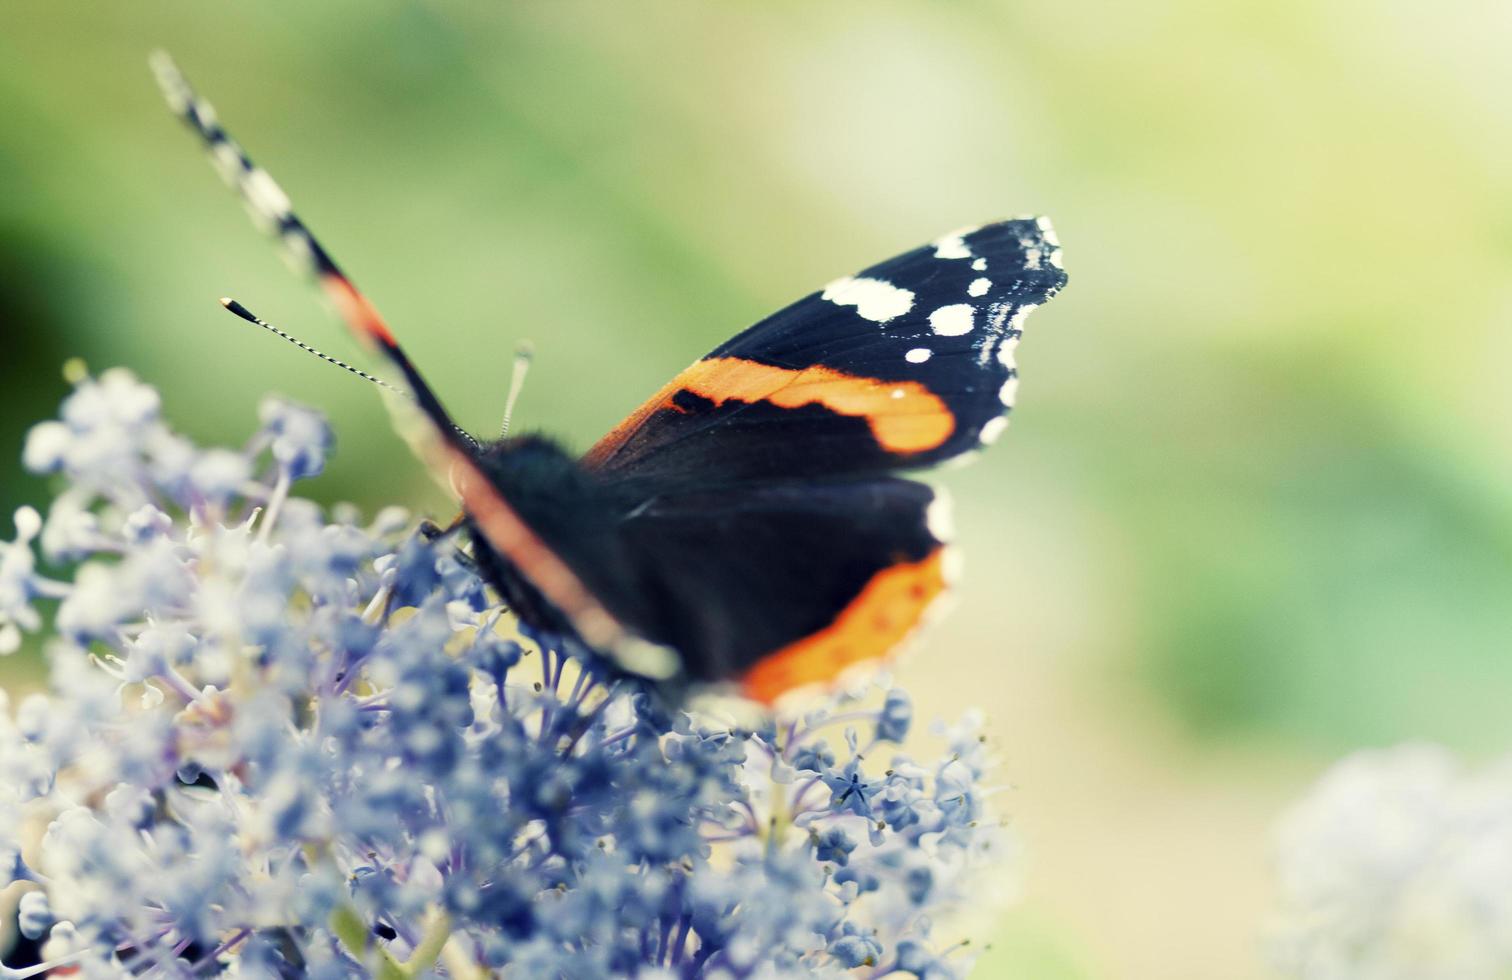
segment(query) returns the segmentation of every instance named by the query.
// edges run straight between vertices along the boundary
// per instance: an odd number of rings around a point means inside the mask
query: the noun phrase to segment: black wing
[[[1027,314],[1053,297],[1066,281],[1053,231],[1046,218],[1009,220],[959,232],[830,284],[746,330],[681,373],[590,450],[583,462],[606,475],[664,480],[696,470],[706,479],[743,481],[875,474],[938,463],[991,441],[1003,430],[1018,382],[1013,356]]]
[[[680,651],[686,677],[694,681],[738,680],[745,694],[768,703],[789,689],[830,680],[850,666],[886,656],[911,634],[946,590],[948,571],[943,503],[926,484],[886,477],[858,482],[784,483],[728,491],[700,490],[656,497],[621,520],[616,537],[635,573],[623,580],[623,594],[607,581],[593,583],[606,605],[642,636]]]

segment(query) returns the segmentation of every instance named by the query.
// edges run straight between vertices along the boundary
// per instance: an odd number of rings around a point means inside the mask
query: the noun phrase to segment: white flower
[[[37,593],[34,573],[35,560],[30,544],[39,534],[42,522],[37,510],[23,506],[14,513],[16,536],[12,543],[0,542],[0,655],[12,653],[20,646],[21,630],[34,631],[40,624],[40,618],[30,603]]]
[[[1269,936],[1272,959],[1288,976],[1311,980],[1495,980],[1512,975],[1512,758],[1470,772],[1446,749],[1421,744],[1355,754],[1337,765],[1282,819],[1276,840],[1281,903]]]

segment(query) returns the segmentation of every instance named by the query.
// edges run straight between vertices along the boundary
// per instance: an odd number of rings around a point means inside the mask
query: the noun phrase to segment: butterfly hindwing
[[[1045,218],[1009,220],[958,232],[832,283],[744,331],[678,375],[587,453],[585,463],[608,473],[673,475],[692,464],[731,481],[870,474],[930,465],[965,453],[1000,434],[1018,384],[1014,353],[1027,314],[1053,296],[1065,283],[1054,234]]]
[[[852,665],[884,657],[910,634],[945,591],[947,565],[935,490],[901,478],[860,481],[775,483],[733,491],[710,489],[661,495],[621,519],[616,535],[623,554],[633,556],[634,578],[626,580],[627,600],[622,607],[608,589],[599,591],[603,600],[642,635],[684,653],[684,673],[692,681],[736,680],[745,694],[768,703],[789,689],[832,679]],[[647,621],[639,622],[638,601],[647,612]]]

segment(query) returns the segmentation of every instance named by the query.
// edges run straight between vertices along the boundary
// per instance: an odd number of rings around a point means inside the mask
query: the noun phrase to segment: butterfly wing
[[[852,664],[884,657],[895,650],[946,593],[948,561],[935,491],[889,474],[958,457],[997,437],[1005,425],[1018,382],[1014,354],[1027,315],[1066,283],[1053,230],[1046,219],[1016,219],[964,230],[830,284],[734,337],[673,379],[584,455],[584,464],[606,485],[639,490],[647,502],[629,509],[615,537],[638,581],[624,586],[625,598],[657,596],[656,608],[623,612],[643,633],[680,650],[686,672],[697,679],[738,678],[746,694],[769,702],[789,688],[832,678]],[[613,582],[596,586],[615,609]]]
[[[1014,354],[1027,314],[1053,297],[1067,281],[1049,221],[1026,217],[963,230],[832,283],[744,331],[675,377],[584,455],[585,464],[608,475],[673,478],[691,468],[734,482],[873,474],[939,463],[991,441],[1003,430],[1018,384]]]
[[[218,169],[247,205],[257,223],[280,239],[293,265],[316,280],[330,298],[355,338],[399,370],[409,389],[407,400],[387,399],[396,427],[434,472],[452,488],[482,539],[530,581],[584,640],[599,649],[644,662],[668,659],[626,628],[604,606],[575,569],[559,555],[504,496],[478,463],[478,444],[454,423],[368,298],[360,292],[294,211],[290,199],[267,172],[256,165],[223,127],[211,105],[197,95],[168,55],[157,51],[150,61],[169,106],[203,143]],[[254,320],[244,309],[238,315]]]
[[[699,488],[661,494],[620,515],[611,525],[594,527],[586,514],[570,522],[553,522],[547,513],[534,522],[616,616],[641,637],[678,651],[686,680],[737,682],[745,695],[770,703],[787,690],[832,679],[854,664],[876,659],[899,647],[945,594],[950,565],[944,530],[943,500],[927,485],[897,477],[852,481],[795,481],[738,488]]]

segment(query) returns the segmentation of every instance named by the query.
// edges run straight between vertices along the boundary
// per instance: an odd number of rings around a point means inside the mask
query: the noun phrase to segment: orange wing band
[[[659,410],[681,411],[674,398],[683,390],[720,405],[732,400],[750,403],[765,401],[784,409],[818,404],[838,414],[865,419],[879,445],[892,453],[913,454],[941,446],[955,430],[955,417],[943,400],[920,383],[911,381],[889,381],[847,374],[824,366],[790,369],[736,357],[702,359],[681,373],[594,446],[584,458],[591,464],[603,461]]]
[[[397,343],[382,317],[368,299],[359,292],[345,276],[333,272],[321,273],[320,283],[337,307],[340,315],[362,342],[367,343],[375,342],[386,348],[396,348]]]
[[[937,549],[918,562],[895,565],[878,572],[827,628],[797,641],[758,661],[741,679],[743,694],[755,700],[770,704],[787,691],[807,685],[831,681],[854,664],[882,657],[896,648],[918,625],[929,605],[946,590],[942,549]]]

